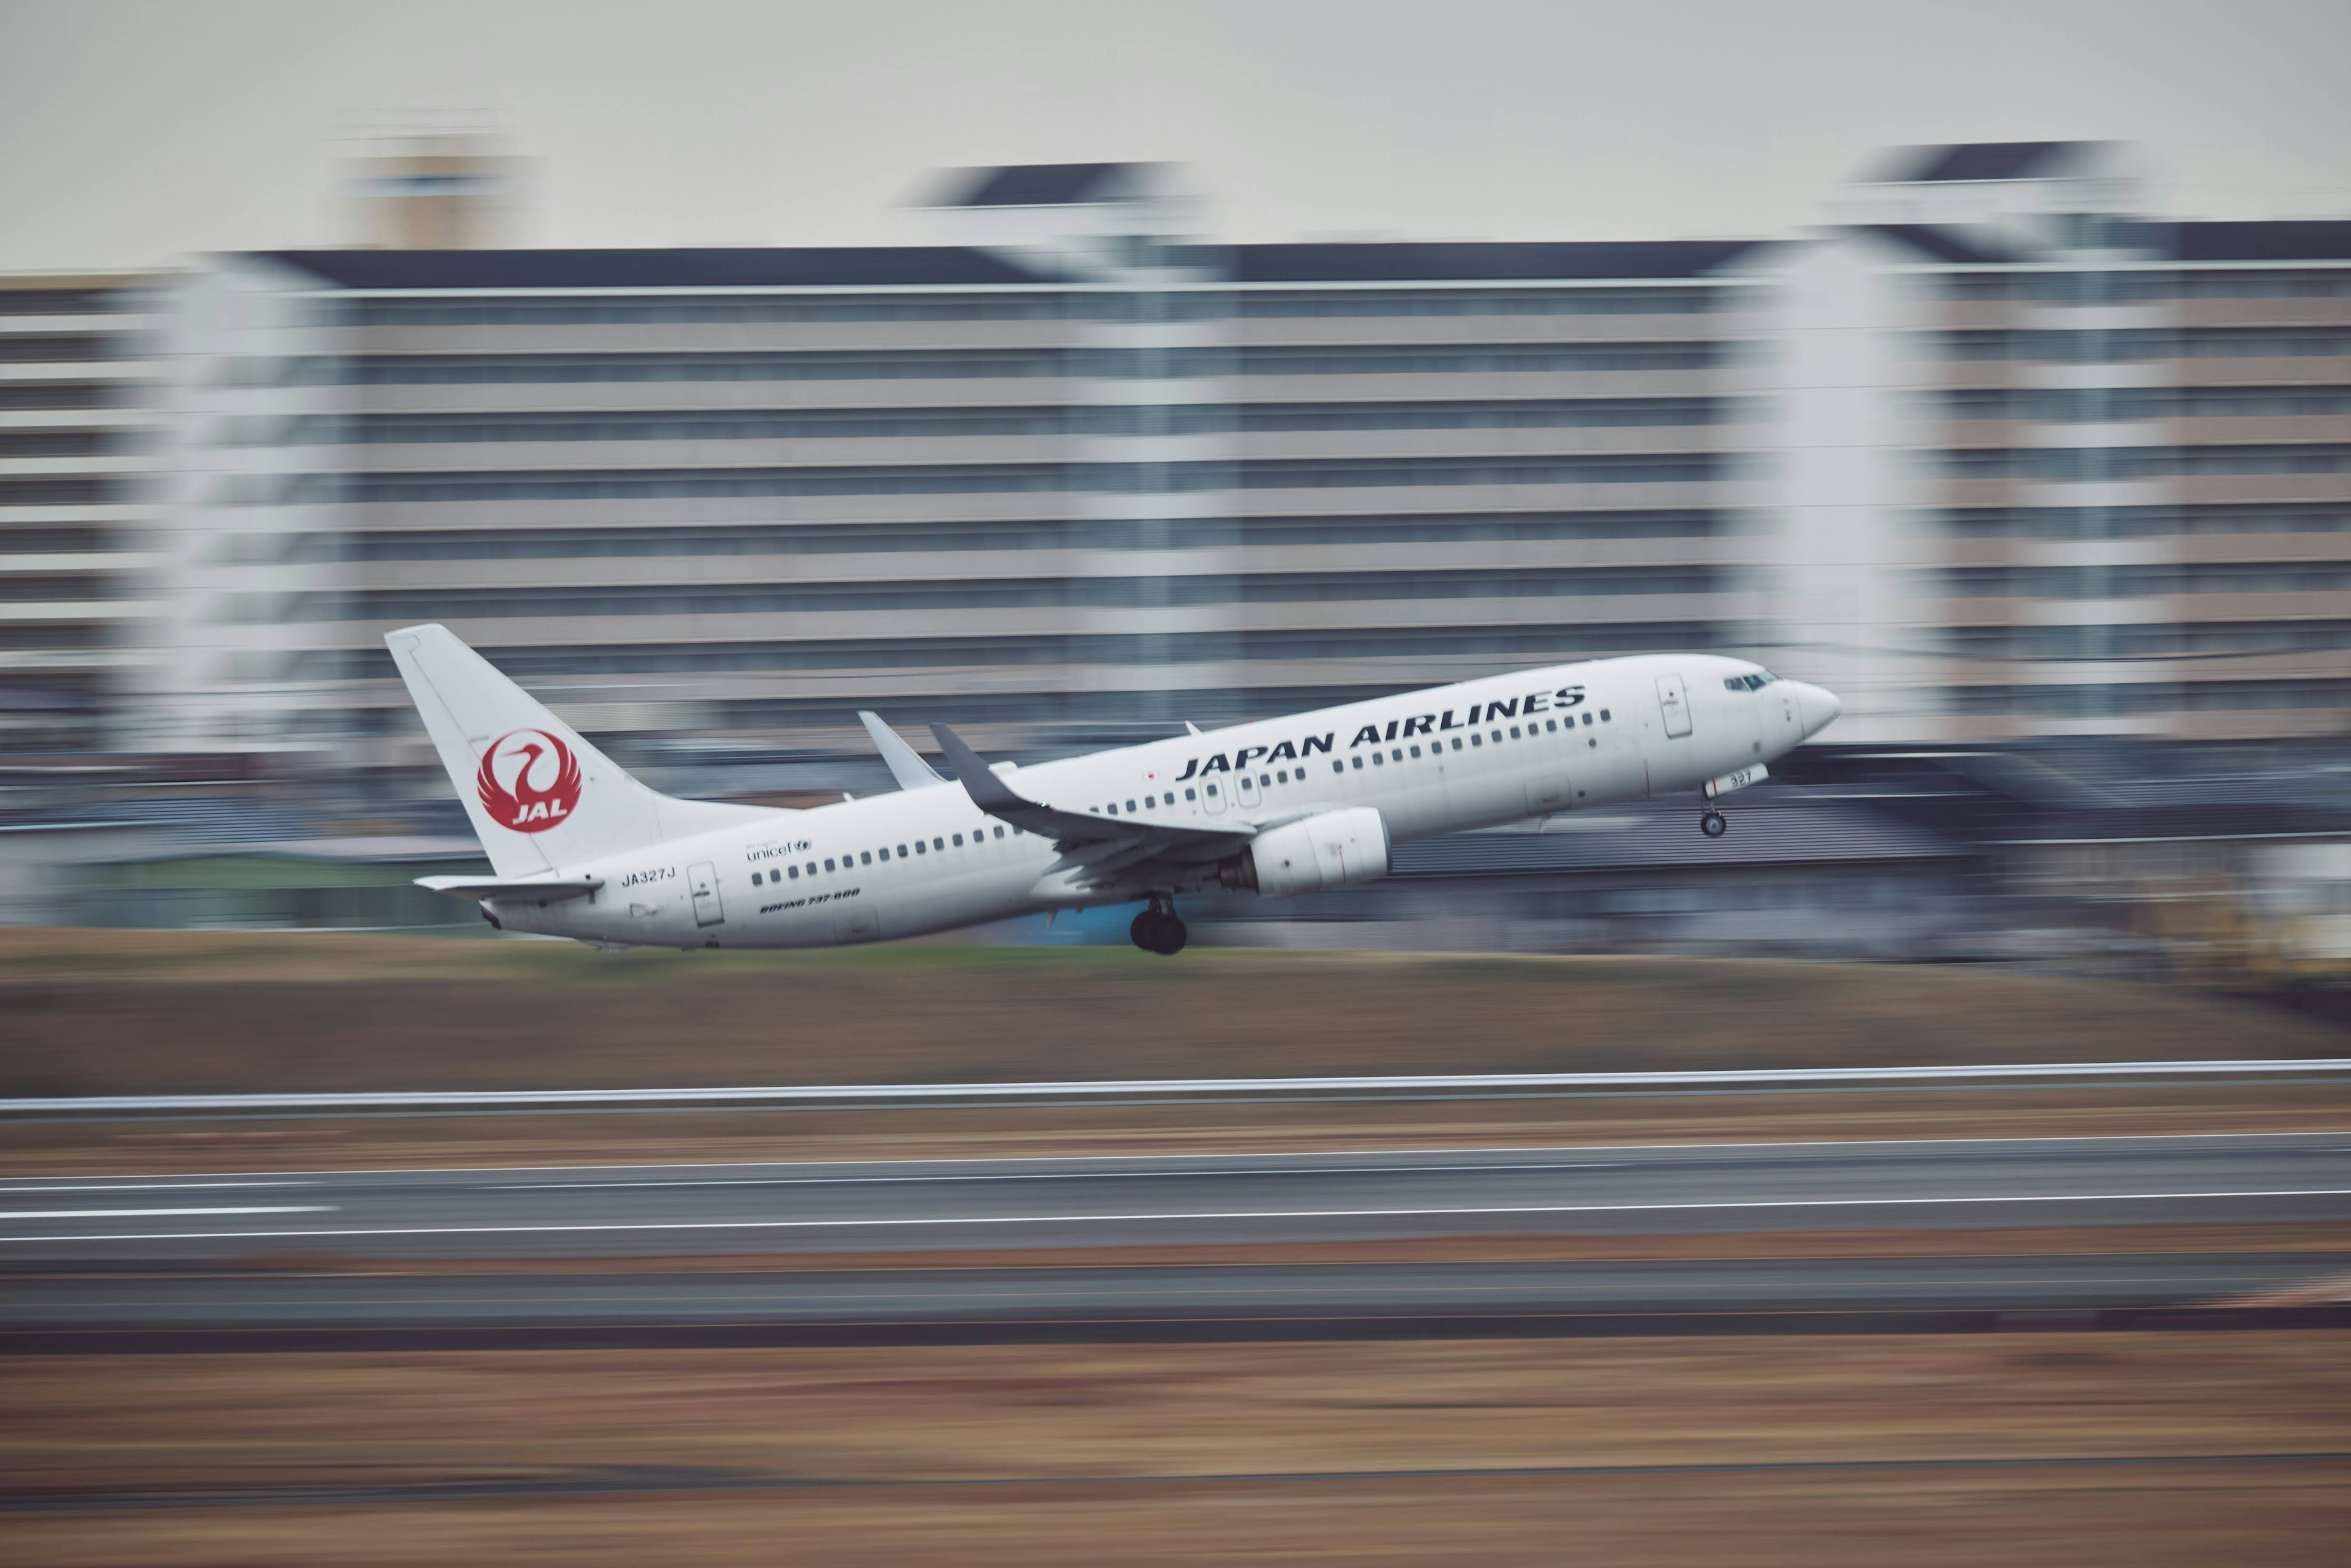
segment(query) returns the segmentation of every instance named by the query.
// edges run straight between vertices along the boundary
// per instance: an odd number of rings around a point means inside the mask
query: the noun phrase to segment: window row
[[[262,361],[228,370],[233,380],[246,385],[350,383],[361,385],[632,382],[904,380],[990,378],[1056,378],[1182,380],[1238,375],[1432,374],[1700,369],[1724,362],[1729,346],[1711,342],[1625,342],[1574,345],[1355,346],[1240,349],[713,351],[703,353],[431,354]]]
[[[1684,453],[1449,459],[1310,459],[1216,463],[917,465],[871,466],[343,474],[231,476],[222,493],[233,504],[429,503],[801,496],[991,494],[1196,494],[1203,491],[1584,484],[1703,483],[1733,476],[1738,459],[1723,453]]]
[[[1949,417],[2099,423],[2178,417],[2305,417],[2351,413],[2351,386],[2286,385],[2275,386],[2162,387],[2069,389],[1962,389],[1941,393],[1941,405]]]
[[[806,439],[1095,435],[1156,435],[1273,432],[1711,425],[1735,418],[1735,404],[1711,397],[1646,399],[1494,400],[1403,402],[1109,405],[884,410],[724,411],[620,413],[371,414],[347,419],[312,415],[243,434],[236,444],[382,444],[650,440]]]
[[[1000,667],[1254,663],[1325,659],[1481,658],[1526,664],[1728,646],[1755,641],[1756,632],[1743,623],[1680,620],[1596,624],[1582,618],[1555,624],[1498,628],[1485,625],[1236,632],[1030,634],[994,637],[652,643],[526,644],[496,647],[488,653],[501,670],[517,680],[582,676],[618,677],[742,673],[850,672]],[[286,678],[314,680],[395,680],[398,674],[385,650],[371,648],[304,654],[305,666]],[[1332,705],[1320,688],[1284,705],[1289,710]],[[838,722],[842,699],[831,697],[827,723]]]
[[[2351,328],[2247,327],[2243,328],[1973,330],[1939,333],[1944,358],[1956,361],[2023,361],[2083,363],[2134,362],[2168,359],[2307,357],[2351,354]]]
[[[2351,473],[2351,446],[2314,443],[2305,444],[2091,447],[1967,448],[1947,450],[1938,455],[1943,472],[1956,477],[2005,477],[2067,481],[2084,481],[2182,476]]]
[[[924,553],[1029,550],[1216,548],[1284,545],[1344,546],[1428,542],[1489,542],[1713,537],[1731,526],[1727,513],[1662,509],[1649,512],[1564,512],[934,524],[838,524],[448,529],[341,534],[321,530],[257,533],[223,558],[248,560],[357,560],[567,559],[601,558]]]
[[[1942,279],[1945,296],[1954,299],[2008,300],[2066,304],[2094,304],[2179,298],[2320,298],[2351,296],[2351,268],[2280,268],[2173,271],[2154,269],[1954,273]]]
[[[387,589],[272,601],[271,614],[246,619],[418,620],[651,614],[856,613],[881,611],[1077,607],[1138,608],[1228,603],[1332,602],[1706,594],[1721,586],[1714,568],[1698,566],[1430,571],[998,580],[749,585],[654,585],[595,588]]]
[[[892,846],[882,846],[754,870],[749,878],[754,887],[816,878],[820,876],[891,862],[893,858]],[[950,835],[937,835],[927,841],[918,838],[895,845],[895,858],[904,861],[935,853],[946,854],[967,847],[967,834],[959,831]],[[970,831],[968,847],[977,848],[990,837],[1000,841],[1008,838],[1008,828],[998,824]],[[1015,838],[1024,836],[1015,830],[1008,836]]]
[[[1958,568],[1943,574],[1951,592],[1959,597],[2021,597],[2058,599],[2140,598],[2185,593],[2316,592],[2351,591],[2351,562],[2221,562],[2184,565]]]

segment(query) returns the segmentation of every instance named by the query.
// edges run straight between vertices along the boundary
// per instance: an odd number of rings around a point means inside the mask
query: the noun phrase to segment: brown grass
[[[1949,969],[1655,958],[1480,958],[1205,951],[1169,962],[1123,950],[899,946],[818,955],[601,954],[559,943],[87,932],[0,932],[0,1013],[9,1023],[0,1092],[13,1095],[209,1092],[1093,1078],[1810,1065],[2331,1054],[2339,1042],[2327,1030],[2282,1014],[2176,990]]]
[[[1310,1344],[1306,1345],[81,1358],[12,1363],[0,1385],[0,1481],[12,1490],[176,1490],[574,1479],[584,1496],[453,1500],[395,1494],[353,1502],[11,1513],[5,1527],[11,1563],[131,1565],[561,1562],[592,1563],[1177,1563],[1209,1558],[1336,1563],[1451,1560],[1719,1564],[2339,1563],[2351,1529],[2351,1465],[2337,1458],[2281,1464],[1984,1468],[1949,1461],[2100,1459],[2165,1455],[2340,1454],[2351,1449],[2351,1341],[2337,1333]],[[643,1466],[690,1467],[705,1490],[669,1494],[625,1490]],[[1811,1469],[1541,1474],[1543,1467],[1828,1466]]]

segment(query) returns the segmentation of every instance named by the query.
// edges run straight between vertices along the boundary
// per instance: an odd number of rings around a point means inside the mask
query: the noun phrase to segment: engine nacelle
[[[1217,879],[1225,886],[1275,896],[1304,894],[1377,879],[1389,871],[1389,842],[1381,813],[1374,808],[1352,808],[1319,814],[1259,834],[1238,855],[1217,864]]]

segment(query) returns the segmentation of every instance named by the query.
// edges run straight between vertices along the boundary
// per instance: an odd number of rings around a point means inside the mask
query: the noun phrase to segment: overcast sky
[[[382,133],[429,125],[486,128],[529,162],[517,243],[549,246],[874,243],[924,238],[904,204],[924,171],[950,164],[1157,158],[1191,165],[1210,237],[1252,241],[1335,235],[1566,239],[1767,235],[1812,222],[1834,183],[1887,143],[2095,136],[2139,141],[2164,172],[2163,208],[2199,216],[2351,215],[2351,4],[2344,0],[2028,0],[1570,4],[1566,0],[1232,4],[784,3],[578,0],[0,0],[0,269],[152,267],[198,251],[329,244],[350,236],[336,194],[347,159]]]

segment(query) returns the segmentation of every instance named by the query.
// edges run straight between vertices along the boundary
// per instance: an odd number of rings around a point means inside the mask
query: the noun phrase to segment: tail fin
[[[386,643],[492,864],[502,878],[549,872],[676,838],[785,813],[763,808],[677,800],[658,794],[632,778],[443,626],[431,623],[388,632]]]

